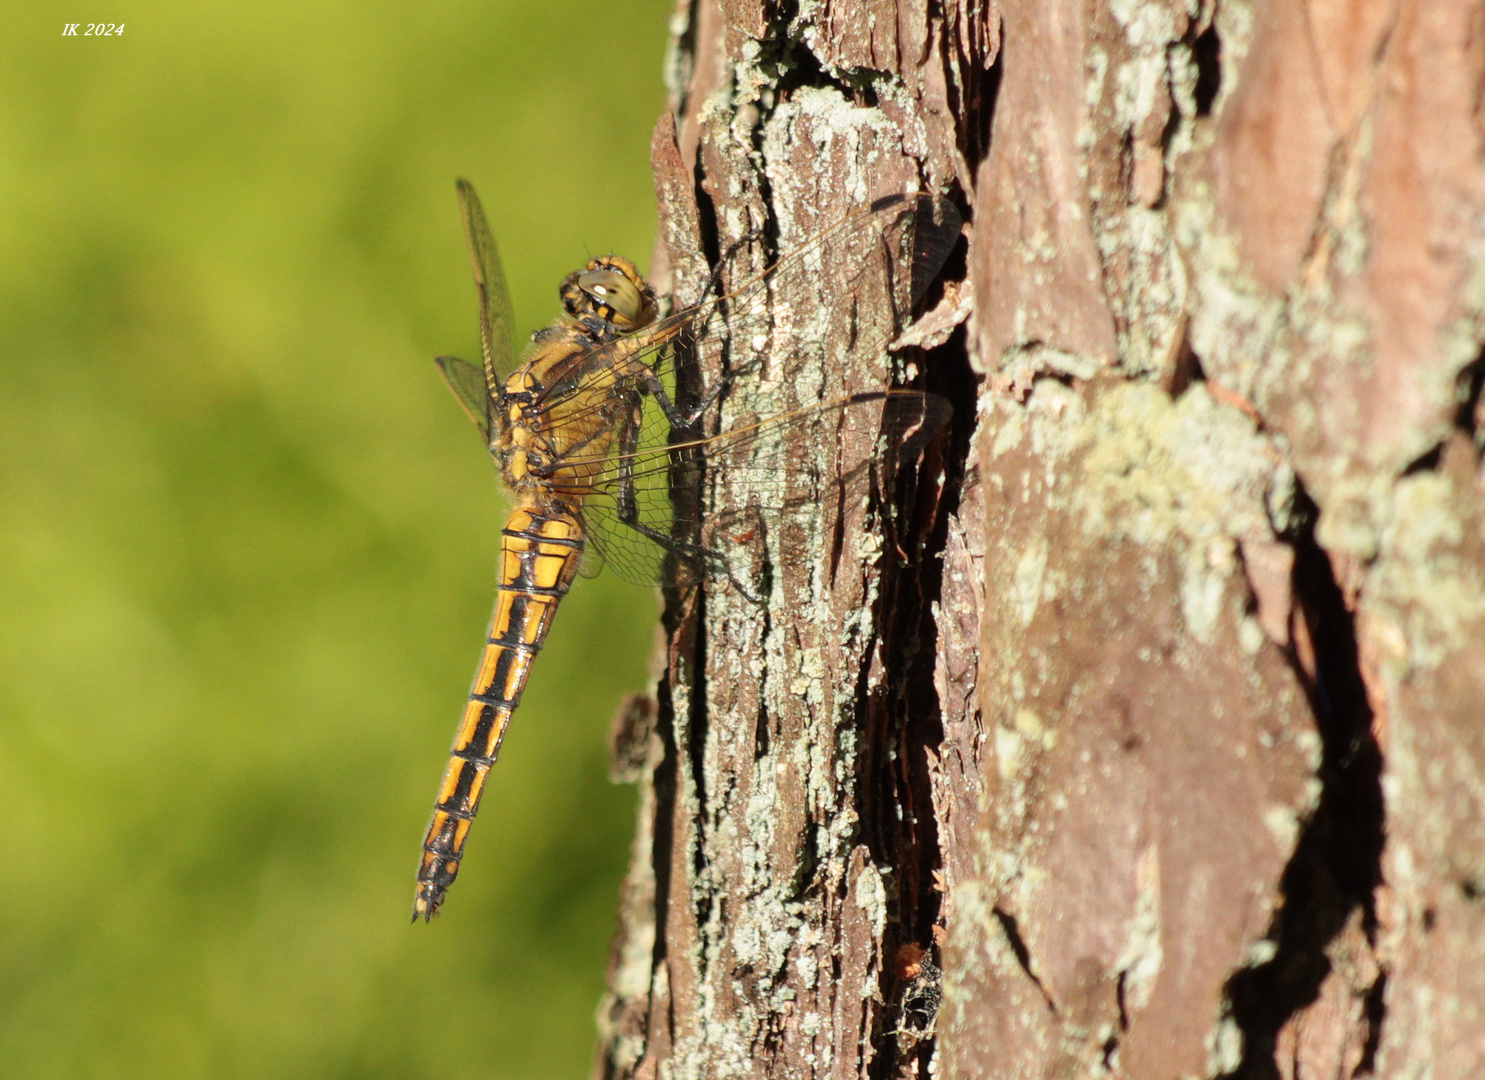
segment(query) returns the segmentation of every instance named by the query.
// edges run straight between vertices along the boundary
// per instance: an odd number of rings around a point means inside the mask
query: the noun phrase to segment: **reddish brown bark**
[[[872,524],[844,506],[792,539],[816,556],[784,571],[769,611],[713,588],[671,596],[653,720],[642,739],[642,805],[596,1076],[1038,1076],[1485,1076],[1485,360],[1485,9],[1478,0],[1207,2],[1196,14],[1169,0],[980,4],[681,0],[672,105],[652,148],[662,212],[662,265],[679,300],[697,297],[718,254],[750,235],[781,251],[869,198],[918,186],[950,194],[966,213],[968,243],[917,336],[929,387],[954,400],[955,424],[924,464],[945,474],[941,497],[922,489],[893,539],[929,556],[903,566],[871,545]],[[802,377],[847,391],[881,378],[870,359],[825,351]]]

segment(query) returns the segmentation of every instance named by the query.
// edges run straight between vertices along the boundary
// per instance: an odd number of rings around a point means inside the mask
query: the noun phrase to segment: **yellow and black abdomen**
[[[524,689],[532,660],[541,648],[557,606],[575,578],[583,546],[582,526],[570,511],[552,511],[531,500],[518,507],[503,532],[500,575],[496,603],[489,632],[423,846],[413,918],[430,919],[440,907],[447,889],[456,877],[468,829],[477,809],[489,769],[497,758],[502,737]]]

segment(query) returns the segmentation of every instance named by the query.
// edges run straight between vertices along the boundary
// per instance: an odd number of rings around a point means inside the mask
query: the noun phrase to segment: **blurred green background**
[[[418,848],[489,615],[504,502],[478,436],[436,375],[434,353],[478,354],[474,295],[453,191],[456,174],[475,181],[501,244],[523,335],[556,315],[555,284],[589,254],[617,250],[647,263],[655,230],[647,139],[664,104],[661,70],[670,0],[593,5],[502,2],[127,6],[8,5],[0,66],[0,918],[0,1077],[584,1077],[635,800],[605,780],[604,730],[622,694],[642,687],[656,599],[608,578],[580,583],[560,613],[495,772],[446,911],[429,927],[408,925]],[[123,19],[122,38],[61,37],[64,22]]]

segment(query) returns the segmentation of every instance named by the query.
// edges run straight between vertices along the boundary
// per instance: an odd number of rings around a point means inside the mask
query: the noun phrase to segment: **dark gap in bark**
[[[903,837],[916,839],[915,918],[898,920],[913,939],[933,952],[943,895],[933,888],[934,875],[944,864],[932,799],[926,751],[941,752],[944,731],[934,678],[938,633],[932,605],[942,597],[943,552],[947,543],[950,518],[960,509],[960,496],[969,462],[977,396],[977,381],[968,361],[965,331],[960,326],[944,345],[923,355],[920,362],[925,390],[949,401],[953,414],[946,430],[926,446],[920,470],[912,474],[911,504],[918,529],[904,538],[913,541],[903,547],[912,565],[902,573],[910,585],[911,619],[905,624],[912,639],[906,654],[912,661],[903,674],[907,723],[905,747],[911,754],[904,772],[918,821],[904,823],[914,830]],[[941,486],[918,480],[931,477],[941,468],[944,478]],[[914,854],[910,846],[903,854]]]
[[[766,169],[754,167],[751,171],[752,184],[756,185],[759,203],[764,209],[765,217],[761,224],[754,224],[746,236],[734,238],[728,248],[729,259],[745,245],[762,244],[764,265],[773,265],[781,255],[779,225],[773,206],[773,183]],[[765,159],[763,141],[766,126],[776,104],[786,96],[781,92],[775,92],[770,99],[756,101],[756,119],[749,130],[750,144],[754,161],[761,162]],[[782,48],[805,53],[811,63],[815,57],[797,44],[785,43]]]
[[[1443,443],[1441,442],[1408,463],[1402,471],[1401,476],[1406,477],[1437,470],[1442,460]]]
[[[956,36],[945,29],[937,38],[940,54],[927,62],[941,62],[947,74],[956,64],[963,81],[950,77],[945,78],[947,112],[956,118],[959,143],[965,159],[974,168],[988,152],[994,110],[1002,75],[999,49],[989,67],[984,66],[981,57],[952,49]],[[941,4],[930,4],[930,20],[943,20]],[[951,49],[956,53],[952,61],[948,55]]]
[[[1127,994],[1128,986],[1128,971],[1119,971],[1116,982],[1116,1003],[1118,1014],[1118,1033],[1110,1035],[1103,1045],[1103,1066],[1111,1071],[1115,1067],[1117,1051],[1122,1042],[1122,1035],[1128,1031],[1130,1022]]]
[[[933,282],[920,298],[920,306],[925,312],[936,306],[942,299],[947,283],[956,281],[962,288],[968,273],[968,242],[962,234],[949,251]],[[962,376],[970,373],[967,357],[967,347],[963,341],[961,328],[961,340],[957,342],[953,339],[924,358],[926,365],[933,365],[937,357],[944,356],[943,364],[945,373],[955,373]],[[971,216],[962,197],[954,202],[962,221],[969,221]],[[932,367],[925,366],[926,388],[932,390]],[[975,389],[971,377],[970,390]]]
[[[674,727],[675,705],[673,695],[674,685],[668,672],[656,682],[654,730],[661,743],[663,753],[652,774],[654,805],[650,862],[655,881],[654,921],[655,939],[652,951],[651,970],[657,970],[667,959],[667,926],[671,884],[670,874],[679,762]],[[662,622],[668,647],[678,651],[686,646],[686,636],[694,637],[694,623],[680,617],[683,606],[676,589],[667,587]],[[694,713],[694,700],[687,706]]]
[[[801,898],[808,895],[818,881],[817,874],[823,860],[819,849],[818,836],[820,831],[816,826],[815,818],[811,817],[807,822],[796,861],[794,888],[795,894]]]
[[[865,1019],[871,1059],[865,1071],[867,1080],[897,1080],[904,1075],[904,1058],[898,1043],[896,1030],[900,1019],[900,1001],[904,986],[892,970],[894,965],[887,963],[878,972],[878,984],[888,996],[881,997],[874,1007],[868,1007]],[[900,948],[898,927],[888,924],[879,943],[883,957],[893,957]],[[889,885],[888,898],[889,910],[894,907],[897,898]]]
[[[1110,1034],[1101,1046],[1102,1064],[1105,1069],[1111,1071],[1115,1068],[1117,1053],[1122,1041],[1122,1035],[1129,1029],[1129,1019],[1127,995],[1128,983],[1128,971],[1120,971],[1116,979],[1115,992],[1118,1015],[1118,1032]]]
[[[847,483],[842,482],[830,485],[829,490],[833,495],[833,520],[830,527],[830,546],[826,558],[828,584],[833,588],[837,581],[845,551]],[[848,351],[854,347],[854,339],[846,347]],[[826,504],[823,497],[821,503],[822,511]]]
[[[861,68],[843,68],[834,73],[828,70],[796,31],[800,5],[797,0],[781,0],[774,16],[768,19],[765,36],[759,40],[759,68],[771,77],[774,102],[788,100],[797,89],[806,88],[835,88],[859,107],[876,108],[880,102],[874,83],[877,78],[896,76],[895,72]]]
[[[1314,1002],[1332,966],[1325,949],[1359,908],[1369,942],[1376,932],[1375,890],[1380,884],[1385,815],[1381,784],[1382,756],[1372,731],[1372,715],[1359,665],[1354,622],[1329,560],[1314,536],[1315,506],[1301,487],[1297,499],[1303,526],[1290,539],[1296,553],[1292,584],[1300,616],[1304,618],[1314,650],[1314,681],[1291,648],[1290,662],[1306,686],[1322,743],[1320,804],[1302,830],[1279,885],[1283,900],[1266,935],[1276,948],[1270,960],[1232,976],[1226,988],[1232,1016],[1244,1034],[1244,1059],[1227,1077],[1233,1080],[1276,1080],[1282,1074],[1275,1057],[1278,1033],[1294,1014]]]
[[[766,36],[759,41],[760,53],[760,66],[772,64],[775,77],[772,87],[776,101],[787,101],[798,88],[834,85],[824,70],[817,55],[808,48],[794,29],[799,12],[798,0],[781,0],[777,15],[769,21]]]
[[[766,22],[765,36],[759,43],[761,47],[768,46],[787,57],[795,50],[806,51],[795,30],[796,21],[799,15],[799,0],[777,0],[774,13]]]
[[[650,780],[655,792],[655,820],[650,838],[650,868],[655,874],[655,945],[650,953],[650,973],[658,970],[667,955],[665,929],[670,912],[670,853],[676,819],[676,712],[671,694],[670,677],[667,673],[655,687],[655,732],[661,742],[661,757]]]
[[[882,956],[893,957],[904,943],[919,940],[915,927],[920,913],[921,872],[918,828],[934,825],[931,804],[921,805],[914,781],[916,747],[914,713],[905,688],[909,679],[871,694],[868,689],[869,665],[863,665],[860,690],[870,695],[864,732],[863,768],[858,772],[858,804],[861,808],[862,836],[874,865],[887,868],[888,920],[880,945]],[[911,570],[884,569],[877,623],[882,633],[881,650],[888,655],[907,655],[917,646],[904,639],[917,634],[914,626],[920,611]],[[896,1041],[894,1008],[877,1008],[871,1019],[872,1060],[866,1075],[873,1080],[887,1080],[901,1076],[900,1049]],[[898,1003],[906,985],[888,962],[879,969],[879,1001]]]
[[[1366,994],[1363,1011],[1367,1026],[1367,1032],[1354,1076],[1375,1075],[1375,1064],[1385,1012],[1385,994],[1388,976],[1384,970]]]
[[[1214,21],[1198,35],[1192,43],[1192,56],[1197,68],[1197,76],[1194,94],[1197,117],[1209,117],[1222,86],[1222,44]]]
[[[1004,41],[991,66],[983,71],[979,81],[979,100],[973,114],[968,119],[973,122],[966,127],[974,135],[976,145],[969,148],[968,159],[977,164],[989,154],[991,148],[994,117],[1003,75]]]
[[[765,601],[772,593],[772,582],[774,574],[774,567],[767,542],[766,526],[761,520],[757,526],[756,541],[760,554],[760,564],[756,575],[755,594],[746,597],[755,607],[762,624],[760,630],[760,640],[766,639],[772,628],[772,612]],[[763,678],[766,680],[768,672],[765,665]],[[760,702],[763,688],[760,683]]]
[[[1033,969],[1029,950],[1019,932],[1017,921],[1014,916],[996,907],[993,912],[1020,967],[1035,986],[1052,1014],[1056,1016],[1057,1010],[1055,1004],[1042,982]]]
[[[759,708],[755,714],[754,731],[755,738],[754,761],[758,761],[765,757],[768,753],[771,741],[766,710]]]
[[[1183,320],[1179,341],[1164,371],[1160,375],[1160,385],[1173,400],[1179,399],[1194,383],[1206,381],[1204,367],[1190,343],[1188,328]]]
[[[859,692],[867,703],[858,793],[864,840],[876,865],[893,868],[889,880],[889,921],[881,948],[889,958],[908,944],[924,950],[920,970],[937,974],[935,930],[943,898],[934,888],[935,873],[943,866],[926,751],[940,749],[944,735],[933,678],[938,633],[931,606],[941,596],[942,562],[929,554],[943,551],[950,513],[956,510],[973,426],[975,393],[961,328],[946,345],[924,355],[919,362],[926,388],[948,399],[957,414],[946,432],[928,444],[918,468],[900,476],[887,497],[902,511],[888,540],[878,610],[883,652],[907,660],[899,680],[872,693],[867,689],[868,670],[863,669]],[[885,964],[880,975],[880,1000],[893,1005],[877,1011],[872,1030],[874,1053],[868,1076],[878,1080],[925,1073],[932,1056],[932,1027],[920,1017],[904,1026],[904,1018],[924,1011],[935,994],[919,976],[904,979],[896,964]],[[945,484],[916,483],[918,476],[930,477],[942,467]],[[900,565],[894,556],[899,549],[907,555],[907,565]]]
[[[1151,209],[1156,210],[1163,210],[1167,208],[1171,178],[1168,168],[1165,163],[1169,161],[1172,141],[1180,130],[1185,119],[1175,104],[1175,88],[1171,86],[1169,56],[1167,56],[1167,65],[1164,79],[1171,106],[1168,110],[1165,124],[1161,131],[1160,142],[1162,153],[1162,181],[1159,195]]]
[[[1477,452],[1485,452],[1485,351],[1459,373],[1457,391],[1459,404],[1455,417],[1455,425],[1474,442]]]
[[[706,190],[705,179],[706,174],[703,163],[704,155],[698,151],[693,169],[693,191],[698,213],[698,226],[701,244],[708,265],[716,269],[721,263],[723,257],[715,205]]]
[[[1135,129],[1125,126],[1117,132],[1118,151],[1116,157],[1117,180],[1118,188],[1123,191],[1132,191],[1132,181],[1134,169]],[[1128,326],[1128,317],[1118,316],[1115,321],[1116,334],[1122,337]],[[1100,259],[1104,279],[1107,284],[1109,271],[1108,259]]]

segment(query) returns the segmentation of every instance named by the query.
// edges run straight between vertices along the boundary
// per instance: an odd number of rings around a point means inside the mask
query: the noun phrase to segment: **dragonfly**
[[[883,439],[900,447],[927,440],[945,420],[947,404],[921,392],[889,389],[805,403],[772,416],[720,426],[724,407],[743,378],[771,378],[770,359],[797,349],[800,337],[848,330],[853,349],[883,357],[959,238],[960,220],[951,203],[935,195],[893,195],[861,208],[729,292],[710,283],[703,301],[662,318],[656,293],[631,261],[614,255],[592,259],[560,284],[562,315],[518,355],[512,339],[512,308],[497,247],[474,187],[462,178],[456,186],[477,289],[483,365],[445,356],[436,360],[455,397],[476,424],[514,502],[502,534],[495,608],[422,848],[412,920],[432,920],[458,873],[469,830],[504,736],[559,604],[577,577],[607,565],[625,579],[650,585],[693,573],[724,576],[755,600],[726,551],[726,529],[708,528],[694,493],[702,477],[718,485],[746,485],[760,514],[787,505],[783,465],[790,434],[826,417],[869,412],[878,418]],[[817,304],[789,302],[804,289],[816,290]],[[702,387],[699,372],[711,372],[711,387]]]

